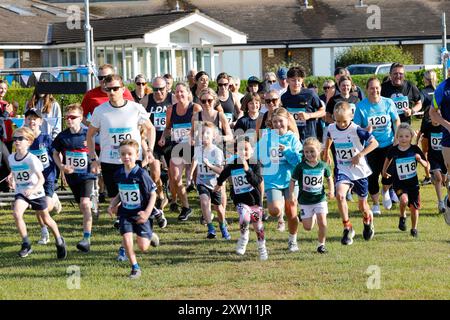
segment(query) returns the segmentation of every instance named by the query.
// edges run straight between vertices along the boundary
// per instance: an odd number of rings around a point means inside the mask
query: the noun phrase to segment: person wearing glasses
[[[119,192],[118,186],[114,181],[114,174],[121,166],[121,161],[119,151],[120,142],[126,139],[133,139],[138,141],[140,150],[138,160],[142,161],[142,141],[140,131],[141,127],[145,129],[148,149],[147,153],[149,165],[153,160],[153,149],[155,142],[155,128],[149,119],[149,115],[142,105],[125,99],[124,95],[125,89],[123,82],[122,77],[118,75],[109,75],[104,80],[104,88],[109,97],[108,101],[95,108],[89,127],[87,134],[87,146],[89,150],[89,159],[92,173],[97,174],[101,171],[109,198],[114,198]],[[94,137],[98,132],[100,140],[100,155],[98,158],[95,150]],[[125,254],[125,250],[121,247],[118,259],[124,260]]]
[[[168,107],[174,104],[176,99],[172,93],[168,93],[166,79],[163,77],[155,77],[152,82],[153,93],[148,96],[148,102],[146,106],[146,111],[150,113],[150,120],[154,125],[156,132],[156,141],[160,140],[166,127],[166,114]],[[167,204],[169,200],[164,197],[163,186],[161,179],[161,169],[162,161],[164,161],[167,168],[170,162],[170,143],[167,141],[165,145],[161,146],[156,142],[153,153],[155,160],[151,165],[151,169],[150,171],[151,177],[157,186],[157,199],[155,205],[155,207],[162,210]],[[169,185],[173,200],[176,205],[176,188],[174,187],[174,183],[170,183]],[[158,224],[162,223],[163,220],[158,220],[157,218]]]
[[[64,110],[66,125],[67,129],[58,134],[52,143],[53,152],[52,156],[56,166],[64,173],[68,184],[83,216],[83,239],[77,243],[77,249],[85,253],[90,251],[92,228],[92,214],[91,210],[92,206],[90,197],[95,183],[96,176],[91,173],[90,167],[91,163],[88,160],[89,150],[86,144],[87,127],[82,127],[83,111],[81,104],[69,104]]]
[[[302,67],[291,67],[287,73],[289,88],[281,97],[281,100],[283,105],[295,119],[298,129],[300,137],[300,141],[302,142],[307,138],[313,136],[317,136],[317,120],[325,115],[325,109],[322,105],[319,98],[315,92],[309,89],[302,88],[306,74]]]
[[[144,106],[144,108],[147,106],[148,102],[149,94],[153,91],[147,85],[147,81],[144,75],[140,74],[139,74],[135,77],[134,81],[135,85],[135,90],[131,91],[134,101]]]
[[[232,93],[229,89],[230,82],[229,77],[227,73],[223,72],[218,75],[216,79],[217,84],[218,88],[217,94],[220,104],[225,115],[229,123],[231,128],[233,128],[236,122],[242,115],[240,102],[236,94]]]
[[[199,94],[203,89],[208,88],[209,84],[209,80],[210,78],[208,74],[204,71],[199,71],[195,76],[195,78],[196,84],[190,89],[192,94],[192,101],[197,104],[200,104]]]
[[[269,91],[271,86],[275,84],[277,81],[277,80],[276,76],[274,72],[266,72],[264,76],[264,91],[267,92]]]
[[[189,166],[191,162],[193,154],[193,146],[191,136],[193,113],[201,111],[201,106],[192,102],[191,92],[188,85],[184,83],[177,83],[175,94],[177,103],[167,108],[166,117],[166,127],[158,143],[162,148],[166,143],[166,136],[170,135],[172,152],[169,167],[170,176],[177,189],[177,194],[182,204],[182,208],[177,220],[187,221],[193,210],[189,206],[186,189],[182,181],[183,171],[186,171],[186,177],[189,177]]]
[[[278,81],[270,86],[270,90],[275,90],[278,94],[280,97],[286,92],[288,88],[288,84],[287,77],[288,69],[285,67],[280,67],[277,71],[277,79]]]
[[[405,73],[404,66],[399,63],[392,63],[390,70],[390,80],[383,83],[381,87],[381,96],[392,99],[394,102],[400,117],[400,122],[405,122],[411,125],[411,116],[422,109],[422,104],[420,92],[417,87],[405,79]]]
[[[332,80],[325,80],[323,84],[323,94],[319,96],[320,100],[327,104],[328,100],[333,96],[335,95],[335,82]]]

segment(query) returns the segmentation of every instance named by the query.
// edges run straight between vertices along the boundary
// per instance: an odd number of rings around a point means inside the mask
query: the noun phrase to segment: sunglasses
[[[323,90],[327,90],[333,88],[328,86],[327,87],[323,87]]]
[[[218,83],[219,88],[220,87],[224,87],[228,85],[230,83]]]
[[[165,87],[153,87],[153,90],[156,91],[163,91],[167,88]]]
[[[110,92],[114,91],[115,92],[119,91],[119,89],[123,87],[120,86],[117,86],[113,87],[105,87],[105,91]]]
[[[79,116],[75,116],[69,115],[70,116],[66,116],[65,119],[68,120],[73,120],[79,118]]]
[[[11,139],[13,139],[13,141],[19,141],[28,140],[23,136],[15,136]]]
[[[99,81],[103,81],[108,75],[104,75],[106,76],[97,76],[97,78]]]
[[[201,103],[204,104],[208,103],[209,104],[210,104],[215,100],[211,99],[201,99]]]
[[[144,82],[136,82],[135,84],[138,86],[143,86],[147,84]]]
[[[278,100],[278,98],[272,98],[270,99],[265,99],[266,104],[267,104],[271,103],[276,104],[276,103]]]
[[[273,84],[277,81],[275,80],[267,80],[267,83],[272,84]]]

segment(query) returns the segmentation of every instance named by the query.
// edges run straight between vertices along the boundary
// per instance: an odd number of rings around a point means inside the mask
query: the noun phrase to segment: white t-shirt
[[[278,92],[279,97],[287,91],[288,87],[284,88],[280,86],[279,82],[277,80],[277,82],[273,84],[270,86],[270,90],[274,90]]]
[[[44,169],[42,163],[39,158],[29,152],[25,157],[25,158],[19,161],[15,160],[16,153],[9,155],[8,159],[15,181],[16,186],[15,190],[15,194],[20,194],[24,195],[25,190],[34,188],[38,184],[39,178],[36,172],[42,172]],[[36,193],[34,193],[27,198],[31,200],[43,197],[45,196],[44,188],[41,186]]]
[[[117,108],[112,106],[109,101],[102,104],[95,109],[92,116],[91,121],[92,126],[99,129],[100,143],[101,152],[100,153],[100,162],[114,164],[121,164],[119,149],[120,142],[126,139],[133,139],[137,141],[139,145],[139,160],[142,160],[141,139],[139,128],[146,120],[149,120],[149,115],[141,104],[126,100],[125,105]]]
[[[212,189],[217,185],[217,179],[218,175],[213,170],[209,168],[202,162],[205,157],[211,164],[216,166],[220,166],[224,164],[224,158],[223,151],[215,145],[212,145],[205,149],[201,146],[196,147],[194,153],[194,159],[198,162],[197,171],[198,169],[196,183],[200,184]]]

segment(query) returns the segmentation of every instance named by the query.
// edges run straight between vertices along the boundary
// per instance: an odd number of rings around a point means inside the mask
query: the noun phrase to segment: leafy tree
[[[404,64],[413,64],[414,60],[412,54],[406,51],[401,47],[392,45],[370,45],[366,46],[355,46],[343,51],[343,52],[336,57],[336,67],[340,66],[345,67],[352,64],[379,63],[387,63],[398,62]]]

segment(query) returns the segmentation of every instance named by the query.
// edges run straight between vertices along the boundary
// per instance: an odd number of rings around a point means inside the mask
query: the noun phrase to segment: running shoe
[[[236,248],[236,254],[240,255],[244,255],[246,251],[246,249],[249,239],[249,233],[248,231],[243,235],[242,233],[238,240]]]
[[[128,259],[126,255],[126,253],[125,248],[121,247],[119,249],[118,255],[116,259],[116,260],[120,262],[127,261]]]
[[[374,227],[373,220],[369,222],[371,223],[365,224],[364,222],[363,237],[367,242],[373,238],[374,234]]]
[[[41,232],[41,236],[40,241],[39,239],[37,243],[41,245],[47,245],[45,244],[49,243],[50,239],[49,240],[49,235],[48,231],[46,232]]]
[[[282,232],[286,231],[285,230],[285,224],[284,220],[279,220],[278,223],[277,227],[277,231]]]
[[[259,257],[261,261],[264,261],[268,259],[268,254],[267,249],[265,244],[265,240],[258,240],[257,242]]]
[[[178,220],[183,221],[187,221],[189,217],[192,213],[192,209],[190,208],[185,208],[184,206],[181,210],[181,212],[178,217]]]
[[[428,185],[432,183],[431,178],[429,177],[425,177],[422,181],[422,185]]]
[[[375,215],[381,215],[381,213],[380,206],[378,205],[373,205],[372,208],[372,213]]]
[[[439,201],[438,204],[438,209],[439,213],[444,213],[446,212],[446,208],[445,203],[444,201]]]
[[[354,227],[349,228],[351,229],[345,228],[343,232],[343,236],[341,240],[341,243],[344,245],[351,245],[353,242],[353,237],[355,236],[355,232],[353,228]]]
[[[60,259],[65,259],[67,257],[67,253],[65,241],[63,237],[61,237],[62,243],[63,244],[59,245],[56,243],[55,245],[57,249],[57,258]]]
[[[165,228],[167,225],[167,220],[164,215],[164,212],[162,210],[158,209],[156,209],[158,212],[159,213],[155,215],[155,218],[158,225],[161,229]]]
[[[179,213],[177,212],[179,212],[178,205],[176,202],[172,202],[171,204],[170,202],[170,208],[171,212]]]
[[[411,229],[410,232],[411,236],[415,238],[418,238],[418,230],[416,229]]]
[[[402,231],[406,231],[407,229],[406,221],[406,217],[400,217],[399,219],[399,223],[398,228]]]
[[[129,279],[133,279],[132,280],[140,278],[142,273],[141,269],[132,269],[130,275],[129,274]]]
[[[391,199],[388,191],[384,192],[382,192],[382,199],[383,207],[388,210],[390,210],[392,207],[392,201]]]
[[[76,246],[78,250],[82,251],[80,252],[88,253],[90,250],[90,243],[88,239],[84,238],[79,242],[78,242],[77,246]]]
[[[30,244],[22,243],[21,249],[18,254],[21,258],[24,258],[28,256],[33,251]]]
[[[291,240],[293,241],[288,241],[288,251],[291,252],[295,252],[299,251],[299,248],[296,240]]]
[[[226,240],[231,240],[231,236],[230,233],[229,233],[226,225],[222,225],[221,227],[220,225],[220,229],[222,236],[222,238]]]
[[[325,245],[319,245],[317,248],[317,252],[321,254],[327,253],[327,251],[325,247]]]
[[[158,247],[160,244],[160,240],[158,235],[154,232],[153,231],[150,241],[150,245],[153,247]]]

